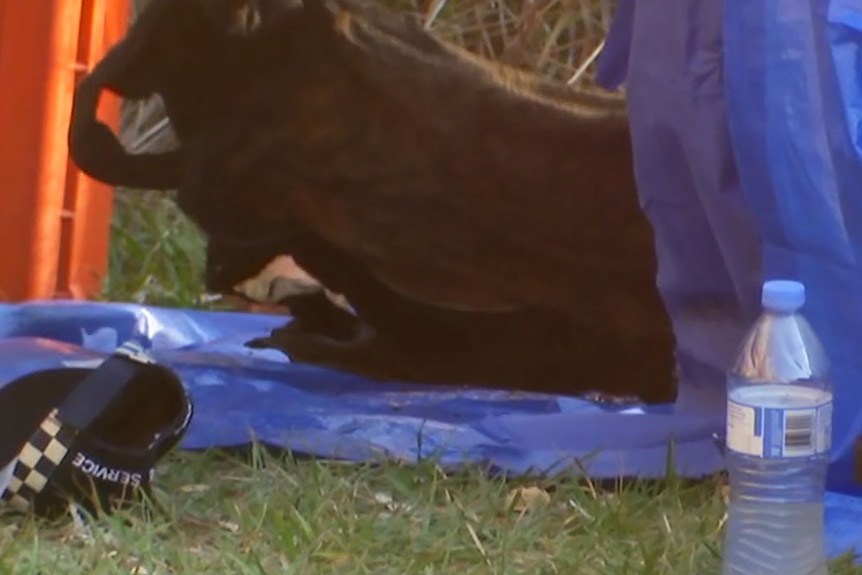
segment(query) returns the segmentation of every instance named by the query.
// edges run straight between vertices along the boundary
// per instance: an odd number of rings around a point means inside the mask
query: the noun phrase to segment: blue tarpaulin
[[[313,456],[359,461],[376,460],[382,456],[412,462],[429,456],[451,470],[469,462],[480,462],[503,474],[552,473],[570,468],[575,459],[594,477],[640,476],[661,478],[667,470],[669,439],[675,444],[671,460],[681,475],[698,476],[723,469],[723,460],[711,436],[722,429],[721,402],[702,401],[698,410],[671,406],[620,408],[557,396],[377,382],[336,371],[292,363],[278,351],[249,349],[242,344],[284,323],[285,317],[158,308],[126,304],[55,301],[0,305],[0,386],[33,371],[64,366],[95,366],[126,339],[142,343],[156,360],[176,371],[186,386],[195,405],[195,415],[180,447],[191,450],[248,445],[251,439]],[[827,500],[828,548],[832,556],[862,547],[862,498],[831,492]]]
[[[467,460],[484,462],[505,473],[555,472],[577,458],[593,477],[631,475],[655,477],[665,474],[670,440],[676,471],[692,477],[722,470],[724,461],[713,437],[724,429],[724,368],[743,332],[758,312],[760,282],[766,277],[797,277],[809,287],[806,313],[832,359],[835,380],[834,461],[830,471],[827,521],[831,554],[862,547],[862,486],[853,483],[853,445],[862,432],[862,270],[857,259],[862,240],[862,0],[760,1],[680,0],[621,0],[600,65],[600,79],[608,88],[624,82],[628,96],[640,201],[657,234],[658,284],[672,314],[679,341],[681,392],[676,405],[620,408],[563,397],[370,381],[345,373],[291,363],[278,352],[247,349],[243,343],[283,323],[282,317],[153,308],[122,304],[43,302],[0,306],[0,385],[39,368],[96,363],[125,339],[137,339],[182,377],[194,400],[197,413],[182,446],[188,449],[240,445],[254,439],[314,455],[364,461],[382,455],[410,460],[433,455],[452,468]]]
[[[829,488],[848,495],[848,502],[860,501],[862,485],[853,481],[854,447],[862,432],[862,268],[858,259],[862,249],[862,0],[762,1],[703,0],[620,0],[599,68],[599,82],[609,89],[625,83],[630,111],[640,201],[655,230],[659,264],[658,283],[676,324],[681,364],[691,359],[720,369],[745,325],[756,315],[759,286],[763,279],[774,277],[797,278],[806,284],[809,293],[805,312],[824,343],[833,365],[836,399],[833,428],[834,456],[828,479]],[[721,302],[718,322],[706,307],[701,320],[676,313],[679,304],[707,295]],[[690,389],[709,387],[711,377],[682,369],[684,391],[675,408],[681,414],[692,407]]]
[[[862,249],[862,0],[836,0],[739,2],[708,0],[621,0],[600,68],[601,80],[608,88],[625,82],[630,108],[640,200],[656,231],[659,262],[658,282],[670,309],[689,298],[710,294],[725,302],[721,321],[703,322],[679,317],[680,354],[704,357],[704,348],[728,350],[757,311],[759,285],[767,277],[791,277],[805,282],[809,294],[805,312],[824,343],[833,364],[837,404],[834,418],[835,458],[828,480],[831,489],[862,496],[862,485],[853,482],[853,446],[862,433],[862,352],[862,268],[858,259]],[[715,367],[727,365],[720,352],[705,359]]]

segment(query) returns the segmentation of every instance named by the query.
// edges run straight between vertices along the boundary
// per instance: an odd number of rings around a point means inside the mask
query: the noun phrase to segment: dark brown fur
[[[152,0],[123,37],[76,87],[68,136],[70,157],[83,172],[108,184],[133,188],[168,190],[179,187],[186,170],[186,150],[188,142],[203,129],[209,117],[229,112],[246,75],[265,74],[268,61],[255,52],[277,21],[296,5],[295,0]],[[96,117],[97,102],[103,89],[131,100],[142,100],[157,94],[162,98],[168,117],[181,145],[179,149],[166,152],[130,154],[108,126]],[[290,301],[295,314],[311,327],[330,325],[336,312],[313,298],[298,296]],[[233,255],[238,249],[216,242],[207,257],[207,284],[221,285],[219,264],[234,266],[225,273],[235,275],[245,271],[235,268],[237,260]],[[245,267],[256,273],[255,262],[247,262]],[[272,258],[265,246],[261,246],[266,256]],[[245,250],[244,257],[254,256]]]
[[[267,41],[265,73],[244,73],[242,86],[222,113],[211,112],[182,144],[187,159],[179,192],[179,205],[213,238],[247,249],[291,253],[299,264],[330,289],[344,294],[362,318],[362,336],[348,341],[293,329],[280,330],[261,343],[285,350],[293,359],[330,365],[375,376],[574,393],[595,390],[616,394],[636,394],[649,401],[666,401],[674,396],[673,332],[656,287],[652,232],[637,202],[626,111],[523,73],[487,63],[437,40],[394,15],[351,1],[307,0],[302,9],[287,12]]]
[[[180,205],[208,230],[246,241],[299,227],[359,265],[340,290],[352,303],[368,297],[369,301],[356,307],[377,335],[352,347],[290,333],[269,340],[301,360],[352,366],[375,354],[405,358],[412,378],[458,382],[480,379],[493,385],[575,392],[590,389],[668,399],[673,393],[673,332],[656,287],[652,231],[637,201],[625,107],[582,95],[524,73],[481,61],[389,16],[382,25],[354,3],[311,1],[295,14],[294,34],[278,37],[279,73],[249,85],[241,112],[214,125],[220,147],[204,145],[192,178],[180,189]],[[329,287],[312,262],[297,261]],[[246,226],[234,215],[243,210],[256,214]],[[251,183],[252,195],[236,193]]]
[[[85,174],[112,185],[149,189],[171,189],[179,187],[185,168],[183,149],[162,153],[129,154],[111,129],[95,117],[101,90],[108,90],[126,99],[143,100],[157,94],[162,97],[168,118],[182,145],[213,115],[227,111],[242,86],[244,75],[265,73],[265,60],[255,56],[256,40],[266,36],[275,22],[294,6],[294,0],[152,0],[132,25],[124,38],[110,49],[89,74],[76,86],[68,136],[70,157]]]

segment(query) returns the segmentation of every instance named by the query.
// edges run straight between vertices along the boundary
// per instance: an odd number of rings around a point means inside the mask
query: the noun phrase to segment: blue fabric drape
[[[760,281],[772,277],[794,277],[806,283],[810,295],[805,311],[827,348],[833,364],[836,389],[834,428],[835,459],[829,478],[830,487],[844,491],[862,491],[852,480],[853,446],[862,431],[862,299],[862,115],[862,0],[762,1],[677,0],[621,0],[599,69],[601,82],[608,88],[625,81],[629,102],[640,200],[655,230],[659,264],[658,283],[676,320],[686,322],[685,302],[710,293],[726,303],[719,312],[736,328],[719,330],[720,321],[694,327],[701,340],[720,341],[729,350],[744,317],[746,323],[756,311]],[[687,338],[678,330],[682,358],[686,355]],[[712,356],[713,367],[720,371],[722,357]]]

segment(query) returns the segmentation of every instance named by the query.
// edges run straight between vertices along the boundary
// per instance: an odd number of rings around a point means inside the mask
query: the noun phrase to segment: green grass
[[[170,195],[157,192],[130,192],[116,193],[115,213],[112,229],[108,276],[103,297],[106,299],[182,307],[197,306],[203,291],[204,256],[205,242],[198,230],[176,207]]]
[[[720,478],[694,482],[670,478],[661,482],[638,482],[599,487],[585,480],[551,481],[504,480],[487,476],[478,469],[447,475],[430,461],[414,466],[391,464],[376,466],[279,458],[256,450],[249,459],[219,454],[172,453],[160,467],[156,483],[158,501],[167,509],[153,518],[135,509],[86,529],[65,518],[51,524],[19,516],[0,516],[0,575],[125,574],[149,575],[182,574],[436,574],[706,574],[719,572],[725,509]],[[112,272],[106,298],[182,306],[195,305],[200,291],[202,242],[197,232],[168,202],[149,196],[119,198],[111,257]],[[525,506],[509,496],[521,486],[540,496],[536,505]],[[846,556],[833,564],[832,575],[862,574]]]

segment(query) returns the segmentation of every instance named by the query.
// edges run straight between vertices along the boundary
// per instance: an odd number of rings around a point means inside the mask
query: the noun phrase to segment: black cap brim
[[[179,379],[172,371],[151,361],[138,345],[126,344],[96,368],[57,368],[39,371],[22,377],[0,388],[0,470],[12,468],[12,477],[8,486],[0,485],[0,499],[18,511],[34,511],[37,515],[52,516],[62,511],[73,500],[92,513],[108,511],[139,493],[148,492],[153,467],[162,456],[180,441],[192,417],[192,404]]]

